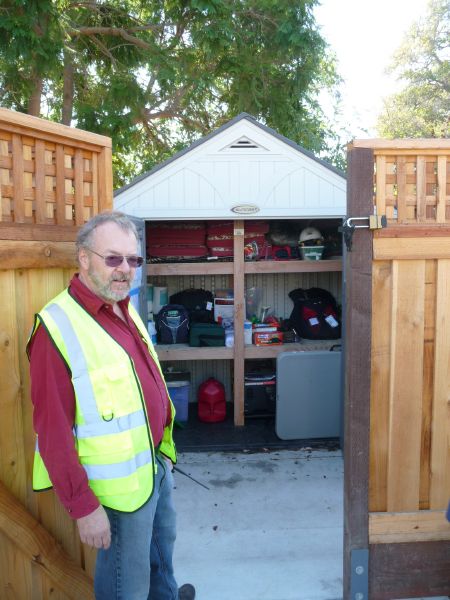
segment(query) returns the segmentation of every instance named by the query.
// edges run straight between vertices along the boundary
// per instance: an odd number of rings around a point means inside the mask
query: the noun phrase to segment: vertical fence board
[[[6,216],[10,217],[9,212],[9,199],[3,197],[2,190],[3,185],[9,184],[9,170],[6,168],[0,168],[0,222],[5,220]],[[9,157],[8,142],[4,139],[0,139],[0,159],[3,165],[7,165]]]
[[[424,300],[425,261],[393,261],[392,342],[390,400],[390,419],[387,506],[388,511],[418,510],[419,501],[420,473],[420,453],[423,367]]]
[[[431,439],[431,426],[432,406],[434,379],[435,322],[436,298],[436,269],[437,263],[433,260],[426,261],[425,282],[424,338],[423,388],[422,389],[422,422],[421,445],[420,453],[421,459],[419,506],[420,509],[429,509],[430,465]]]
[[[386,511],[387,477],[389,414],[389,396],[391,349],[390,330],[392,291],[392,265],[390,261],[373,263],[373,281],[372,285],[373,295],[372,340],[371,410],[370,445],[370,466],[371,478],[369,484],[369,511]],[[382,328],[378,325],[383,322]]]
[[[45,193],[46,193],[45,184],[45,143],[41,140],[36,140],[35,149],[35,215],[36,223],[46,223],[46,218]]]
[[[398,211],[397,216],[399,223],[407,222],[408,218],[407,201],[406,171],[406,156],[398,156],[397,159],[397,208]]]
[[[441,508],[449,500],[450,480],[450,318],[449,314],[450,298],[450,260],[439,260],[437,270],[436,335],[435,367],[434,372],[433,420],[432,427],[433,432],[431,454],[430,508]]]
[[[93,178],[91,187],[92,193],[93,202],[92,211],[93,215],[97,214],[99,211],[98,186],[99,183],[98,174],[99,163],[97,154],[93,153],[92,158],[92,178]]]
[[[98,173],[102,175],[98,177],[98,211],[101,212],[111,208],[111,201],[113,193],[112,164],[111,148],[104,147],[98,155]]]
[[[417,221],[420,222],[425,220],[426,212],[426,164],[425,157],[419,155],[417,158],[416,183],[417,211]]]
[[[381,155],[376,157],[376,202],[378,210],[380,215],[386,215],[386,190],[385,186],[386,174],[386,157]]]
[[[447,181],[447,170],[446,168],[447,164],[447,160],[445,156],[438,156],[437,163],[438,161],[437,174],[437,184],[438,188],[437,195],[437,200],[436,219],[438,223],[444,223],[446,219]]]
[[[12,176],[14,208],[14,220],[18,223],[23,223],[25,219],[24,206],[24,184],[23,180],[24,176],[23,155],[23,147],[21,137],[17,134],[13,134],[12,139]]]
[[[74,183],[73,181],[75,200],[75,225],[81,226],[85,221],[83,207],[83,175],[84,163],[81,150],[77,149],[75,152],[74,163]]]
[[[25,501],[26,493],[26,472],[22,433],[23,429],[21,405],[21,395],[22,391],[19,370],[19,357],[14,271],[0,271],[0,288],[2,292],[0,296],[0,380],[2,384],[2,391],[0,395],[0,478],[20,501]]]
[[[56,222],[61,225],[66,224],[65,203],[65,167],[64,148],[61,144],[57,144],[55,152],[56,184],[55,182],[56,206]]]

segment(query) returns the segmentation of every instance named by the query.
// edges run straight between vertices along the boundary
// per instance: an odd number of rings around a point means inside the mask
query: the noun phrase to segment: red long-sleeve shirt
[[[73,429],[75,413],[75,396],[69,373],[63,359],[50,339],[44,327],[40,326],[30,344],[31,398],[34,406],[33,419],[34,427],[39,439],[39,450],[47,469],[55,491],[63,505],[73,518],[79,518],[89,514],[98,507],[99,503],[89,486],[85,470],[80,464],[74,443]],[[161,442],[164,426],[170,423],[170,407],[164,383],[158,369],[128,312],[129,297],[118,303],[126,319],[127,324],[113,312],[111,305],[105,302],[86,287],[75,274],[69,285],[69,292],[124,349],[132,359],[143,391],[153,439],[155,446]]]

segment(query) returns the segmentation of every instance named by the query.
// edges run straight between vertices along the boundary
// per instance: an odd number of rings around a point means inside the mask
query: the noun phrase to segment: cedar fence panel
[[[369,448],[352,435],[345,441],[349,445],[346,457],[361,453],[367,463],[367,476],[362,468],[346,478],[347,486],[358,485],[358,479],[368,478],[368,497],[346,505],[346,515],[352,524],[352,512],[366,514],[359,521],[362,532],[358,541],[350,526],[346,535],[346,562],[352,549],[368,548],[369,552],[369,599],[374,600],[450,594],[450,526],[444,515],[450,495],[450,140],[356,140],[350,147],[351,165],[360,156],[368,169],[372,163],[373,179],[367,178],[361,187],[355,174],[350,171],[350,198],[372,193],[374,203],[365,210],[387,216],[387,228],[358,234],[372,237],[372,255],[362,267],[364,273],[371,275],[371,308],[359,334],[370,339],[370,363],[366,375],[370,383],[369,410],[361,417],[352,406],[347,406],[347,420],[361,432],[365,427],[369,433]],[[347,362],[350,395],[359,393],[352,386],[355,377],[351,364]],[[350,293],[347,318],[352,320],[352,282],[354,277],[350,271],[348,275]],[[412,576],[411,563],[424,566]],[[346,590],[350,590],[351,574],[347,567]],[[352,253],[359,251],[357,236]]]
[[[0,598],[19,600],[69,600],[93,598],[92,580],[95,552],[81,545],[74,522],[68,517],[51,490],[37,494],[32,491],[31,476],[35,438],[33,430],[28,361],[24,351],[36,312],[66,286],[76,268],[74,242],[79,227],[98,212],[112,208],[112,180],[111,139],[0,108],[0,288],[3,292],[0,296]]]

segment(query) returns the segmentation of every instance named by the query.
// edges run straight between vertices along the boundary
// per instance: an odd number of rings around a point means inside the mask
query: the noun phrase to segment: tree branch
[[[116,60],[110,51],[107,47],[101,40],[96,37],[98,36],[90,36],[90,38],[94,43],[104,54],[106,56],[110,59],[112,65],[115,67],[117,66],[117,62]]]
[[[74,27],[70,33],[73,37],[80,36],[86,36],[90,37],[98,35],[106,35],[116,37],[120,37],[136,46],[146,50],[153,49],[153,45],[148,43],[141,39],[128,33],[128,31],[122,28],[108,27],[81,27],[76,29]]]

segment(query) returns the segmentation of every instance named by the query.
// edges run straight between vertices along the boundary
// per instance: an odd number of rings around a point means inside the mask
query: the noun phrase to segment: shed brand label
[[[256,213],[260,211],[260,209],[258,206],[251,204],[244,204],[240,205],[232,206],[231,211],[238,214],[252,214]]]

